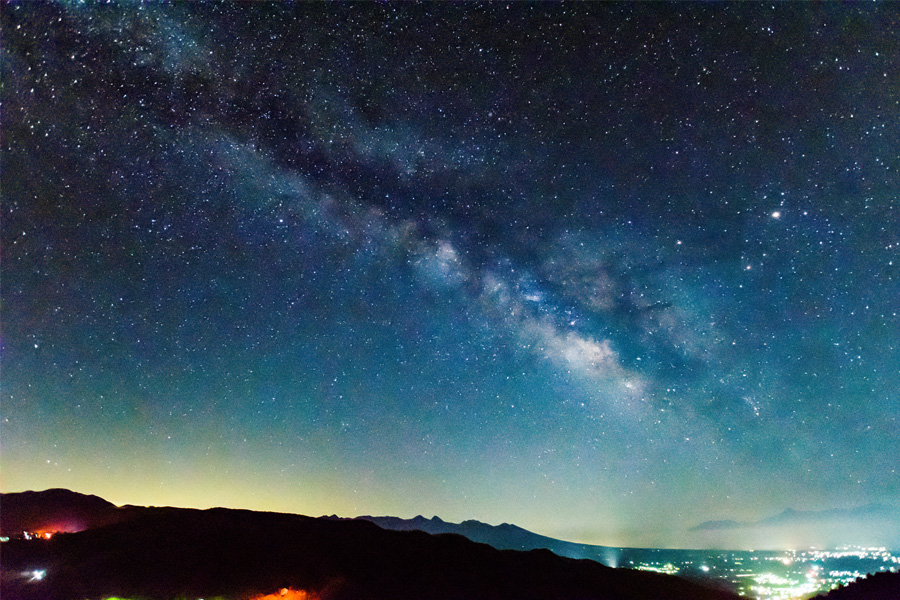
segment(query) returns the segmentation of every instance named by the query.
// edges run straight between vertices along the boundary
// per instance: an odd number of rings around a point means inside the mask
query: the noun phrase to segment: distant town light
[[[42,581],[46,575],[46,570],[42,569],[37,570],[30,571],[30,577],[29,582]]]

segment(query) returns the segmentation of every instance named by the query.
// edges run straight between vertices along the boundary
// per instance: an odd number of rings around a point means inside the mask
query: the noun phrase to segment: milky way
[[[788,508],[822,511],[900,498],[900,199],[900,10],[896,5],[428,4],[99,6],[46,4],[2,5],[3,491],[65,486],[122,503],[241,507],[315,514],[437,514],[447,520],[509,521],[556,537],[616,545],[691,545],[688,528],[708,519],[758,520]]]

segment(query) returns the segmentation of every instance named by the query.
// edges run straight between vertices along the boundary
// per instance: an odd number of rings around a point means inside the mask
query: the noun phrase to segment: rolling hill
[[[297,589],[308,597],[322,600],[367,599],[587,599],[732,600],[738,596],[668,575],[604,567],[594,561],[565,558],[546,550],[519,551],[501,550],[452,534],[431,535],[420,531],[390,531],[363,520],[338,520],[230,509],[124,508],[112,509],[93,500],[70,497],[84,511],[83,521],[115,515],[112,522],[89,527],[79,532],[53,535],[51,539],[13,539],[3,544],[2,597],[25,600],[67,600],[111,597],[158,599],[180,597],[217,597],[239,599]],[[64,502],[42,504],[41,494],[13,499],[14,513],[41,516],[35,506],[51,506],[63,511]],[[7,494],[0,498],[6,512]],[[58,515],[46,514],[48,523]]]

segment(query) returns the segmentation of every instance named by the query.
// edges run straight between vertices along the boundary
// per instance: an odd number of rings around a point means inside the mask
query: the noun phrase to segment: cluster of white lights
[[[679,568],[670,563],[660,565],[657,563],[642,563],[635,567],[638,570],[657,572],[674,575],[680,572]]]

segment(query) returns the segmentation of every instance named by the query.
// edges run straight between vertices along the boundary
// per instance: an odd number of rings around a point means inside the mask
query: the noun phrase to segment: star
[[[900,442],[897,248],[900,116],[889,77],[896,41],[888,4],[817,7],[695,4],[404,4],[223,6],[22,2],[3,5],[3,172],[2,402],[4,488],[71,487],[125,504],[222,505],[317,514],[375,512],[515,523],[545,533],[586,530],[597,543],[679,545],[695,542],[674,516],[696,524],[725,513],[776,514],[787,508],[843,505],[852,474],[854,503],[884,502],[900,497],[900,479],[890,459]],[[535,459],[544,447],[556,485],[534,486]],[[510,503],[511,491],[536,490],[534,503]]]

